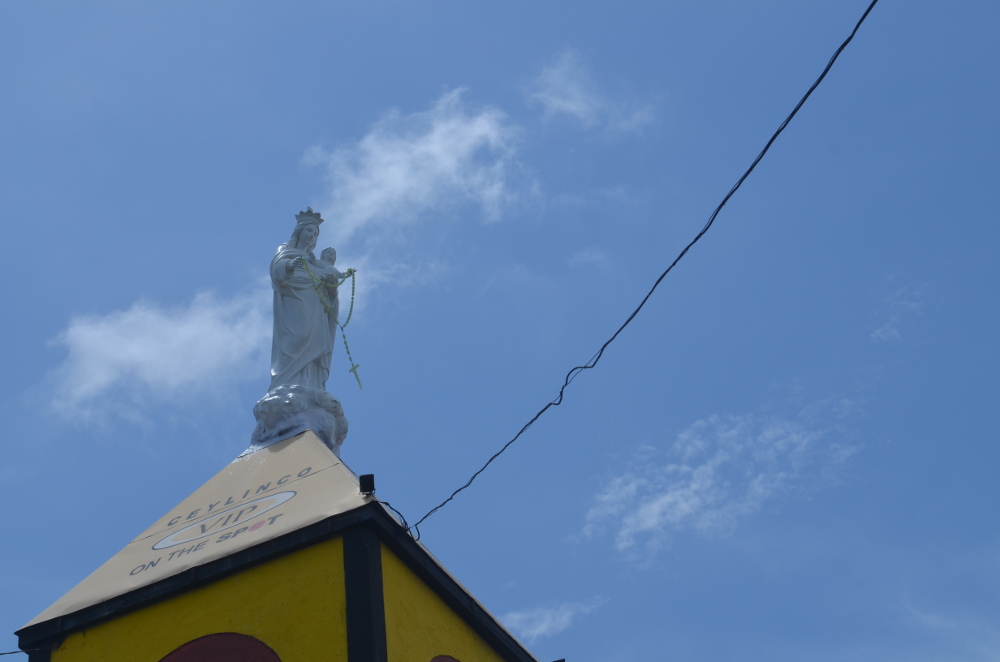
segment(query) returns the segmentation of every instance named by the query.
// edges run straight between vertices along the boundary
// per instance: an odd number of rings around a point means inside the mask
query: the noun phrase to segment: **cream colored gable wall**
[[[73,613],[196,567],[281,536],[332,516],[361,507],[370,501],[359,493],[357,477],[311,432],[307,432],[235,460],[47,609],[30,622],[30,626]]]

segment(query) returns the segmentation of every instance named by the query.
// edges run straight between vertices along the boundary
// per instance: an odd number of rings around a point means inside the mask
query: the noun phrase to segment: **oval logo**
[[[169,535],[153,545],[152,549],[159,550],[208,536],[243,523],[275,508],[283,504],[296,495],[296,491],[286,491],[257,499],[218,513],[179,530]]]

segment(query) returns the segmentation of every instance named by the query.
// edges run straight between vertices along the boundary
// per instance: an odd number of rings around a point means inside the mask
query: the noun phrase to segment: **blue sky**
[[[379,494],[414,520],[449,495],[555,394],[567,370],[592,356],[701,225],[851,30],[867,1],[812,2],[524,3],[7,3],[0,11],[0,80],[5,100],[0,127],[0,217],[9,253],[3,264],[5,373],[0,408],[6,429],[0,487],[7,508],[0,580],[1,650],[16,648],[12,634],[248,446],[254,402],[266,392],[271,313],[266,265],[307,204],[324,213],[320,244],[337,246],[340,268],[358,267],[358,301],[347,335],[365,387],[359,391],[340,346],[328,385],[352,423],[342,456],[357,473],[376,473]],[[423,543],[542,660],[905,660],[909,662],[994,660],[1000,650],[997,403],[1000,365],[996,206],[1000,4],[934,2],[880,3],[832,72],[705,237],[670,276],[601,362],[468,490],[424,524]]]

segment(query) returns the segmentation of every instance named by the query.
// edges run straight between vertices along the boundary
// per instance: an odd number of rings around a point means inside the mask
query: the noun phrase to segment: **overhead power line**
[[[411,527],[406,527],[407,531],[415,531],[419,540],[419,525],[432,515],[450,502],[461,492],[468,488],[481,473],[516,441],[549,409],[562,403],[565,390],[569,385],[581,372],[594,368],[602,357],[605,351],[640,312],[662,281],[688,252],[710,229],[723,208],[761,161],[778,137],[782,133],[827,75],[842,52],[852,40],[879,0],[872,0],[850,34],[836,50],[819,76],[772,135],[760,152],[714,210],[703,227],[697,234],[680,252],[673,261],[658,277],[635,309],[613,334],[590,359],[586,364],[572,368],[567,374],[556,398],[546,404],[502,447],[487,460],[485,464],[447,498],[429,511]]]

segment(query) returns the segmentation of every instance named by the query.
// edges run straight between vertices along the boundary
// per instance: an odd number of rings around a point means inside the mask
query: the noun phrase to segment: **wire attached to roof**
[[[819,76],[770,138],[754,160],[714,210],[705,225],[660,275],[635,309],[614,333],[591,358],[586,364],[572,368],[567,374],[556,398],[548,403],[540,410],[501,448],[488,459],[485,464],[470,477],[466,483],[454,491],[449,497],[429,511],[411,527],[406,527],[407,531],[416,531],[415,539],[419,540],[419,525],[455,498],[459,493],[468,488],[479,475],[496,459],[503,453],[549,409],[562,403],[565,390],[569,385],[581,372],[594,368],[602,357],[606,349],[632,321],[642,309],[662,281],[697,242],[704,236],[714,223],[719,213],[761,161],[772,145],[824,79],[842,52],[852,40],[879,0],[872,0],[850,34],[834,53]]]

